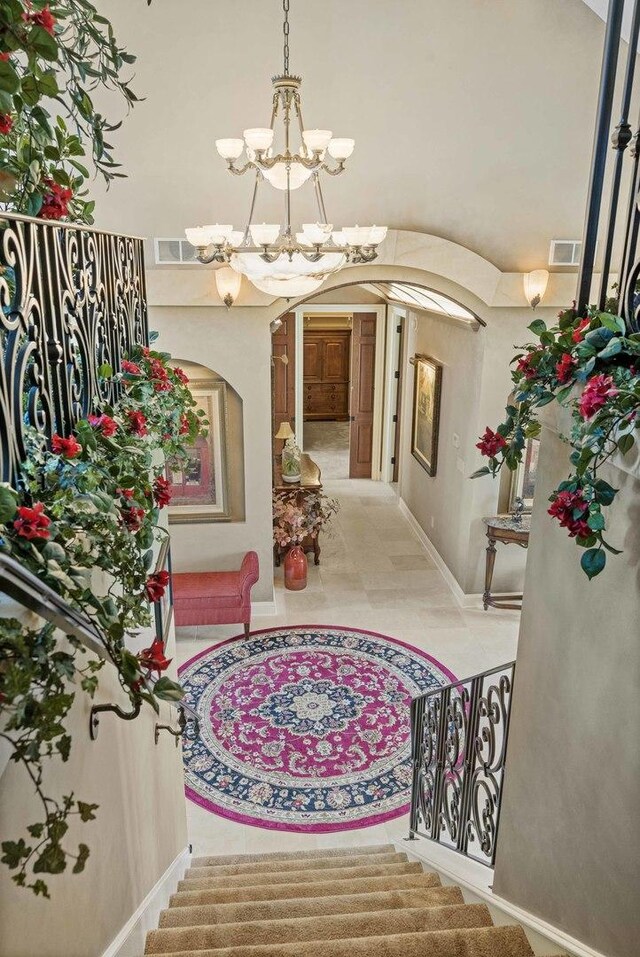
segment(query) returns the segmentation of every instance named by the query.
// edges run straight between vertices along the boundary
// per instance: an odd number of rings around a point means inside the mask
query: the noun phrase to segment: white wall
[[[271,601],[273,597],[271,490],[272,485],[270,405],[271,401],[270,341],[269,322],[261,308],[245,309],[236,306],[231,310],[193,307],[189,308],[151,306],[149,320],[150,328],[159,331],[158,345],[175,356],[213,369],[237,391],[243,404],[245,500],[245,521],[221,522],[186,525],[171,525],[173,567],[175,572],[217,570],[238,567],[244,552],[252,549],[258,552],[260,564],[260,579],[251,592],[254,601]]]
[[[468,477],[484,463],[475,445],[487,424],[494,429],[504,417],[504,409],[511,387],[509,361],[516,345],[531,338],[526,326],[532,321],[532,310],[494,310],[482,313],[488,325],[484,328],[462,325],[426,312],[410,311],[406,323],[402,417],[402,430],[399,492],[466,595],[480,593],[484,586],[486,527],[481,519],[498,512],[499,481],[490,477],[472,480]],[[431,478],[411,454],[411,439],[414,368],[408,361],[416,353],[425,353],[443,364],[443,370],[437,474]],[[514,546],[498,546],[493,585],[494,592],[522,590],[527,553]],[[537,315],[550,321],[555,313],[551,310],[538,309]],[[459,448],[454,446],[454,434],[459,438]]]

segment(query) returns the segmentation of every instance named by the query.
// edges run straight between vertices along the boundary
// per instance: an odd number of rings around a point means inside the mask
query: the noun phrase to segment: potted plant
[[[337,500],[329,498],[319,491],[310,492],[301,499],[297,490],[289,492],[273,492],[273,529],[274,541],[279,548],[287,549],[284,558],[284,573],[285,587],[289,590],[301,590],[306,587],[308,563],[303,546],[305,540],[317,538],[319,532],[330,520],[337,511],[339,506]]]

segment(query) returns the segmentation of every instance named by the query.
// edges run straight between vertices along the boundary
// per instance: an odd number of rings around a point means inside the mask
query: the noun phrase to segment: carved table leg
[[[491,587],[495,562],[496,550],[495,543],[497,541],[493,538],[488,538],[489,543],[486,550],[485,588],[483,595],[483,606],[484,610],[488,609],[491,599]]]

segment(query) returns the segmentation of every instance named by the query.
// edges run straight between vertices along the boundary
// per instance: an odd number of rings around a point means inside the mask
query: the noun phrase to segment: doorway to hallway
[[[349,459],[350,443],[349,439],[350,423],[346,421],[310,421],[305,423],[304,436],[304,449],[318,465],[323,479],[349,479]]]

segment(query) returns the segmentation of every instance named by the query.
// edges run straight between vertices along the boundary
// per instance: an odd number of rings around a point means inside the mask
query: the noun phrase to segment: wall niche
[[[214,370],[199,364],[175,358],[171,364],[180,367],[190,379],[189,384],[199,409],[203,410],[209,423],[207,436],[199,438],[190,450],[188,464],[168,463],[167,476],[172,484],[172,503],[169,510],[170,525],[218,522],[241,522],[245,520],[245,498],[243,404],[242,398],[229,382]]]

